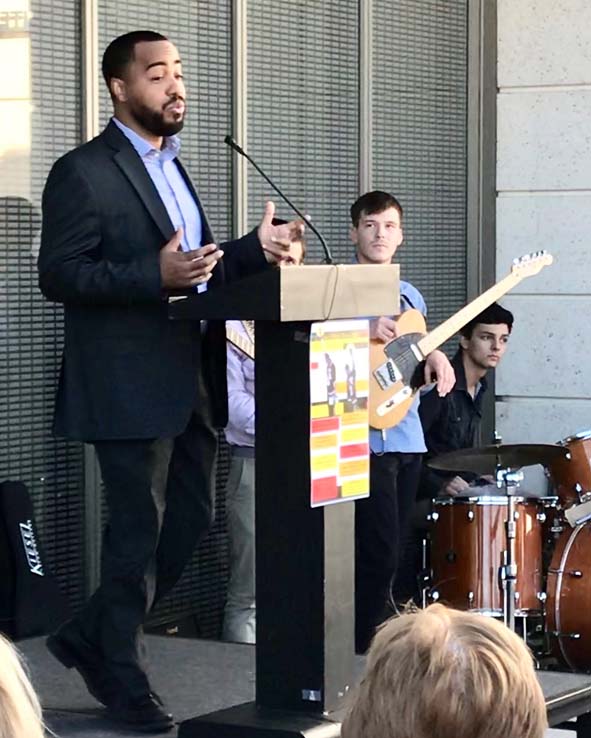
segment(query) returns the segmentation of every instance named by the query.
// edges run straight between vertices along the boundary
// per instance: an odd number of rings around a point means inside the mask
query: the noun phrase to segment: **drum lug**
[[[582,637],[580,633],[563,633],[559,631],[554,631],[553,630],[552,635],[557,638],[566,638],[574,640],[578,640]]]
[[[546,517],[547,517],[545,513],[537,513],[537,520],[543,523],[544,522],[546,521]]]
[[[437,602],[440,598],[440,594],[438,590],[434,589],[429,593],[429,597],[433,602]]]
[[[583,576],[583,572],[579,570],[572,570],[570,571],[564,573],[566,573],[570,576],[574,578],[582,578]]]
[[[434,511],[428,515],[427,516],[427,520],[431,522],[436,522],[439,518],[439,513],[438,513]]]
[[[467,516],[467,518],[471,523],[474,519],[475,515],[473,511],[468,511]]]
[[[536,594],[538,600],[543,603],[546,602],[547,598],[547,593],[543,592],[538,592],[537,595]]]
[[[469,591],[468,594],[468,601],[470,604],[471,605],[473,603],[474,599],[474,593],[473,591]]]

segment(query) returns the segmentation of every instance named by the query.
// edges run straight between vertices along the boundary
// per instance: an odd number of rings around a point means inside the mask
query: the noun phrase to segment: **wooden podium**
[[[178,738],[288,738],[295,736],[326,738],[340,735],[340,712],[354,679],[354,504],[343,502],[313,509],[310,504],[310,325],[315,321],[397,314],[399,310],[398,265],[349,265],[274,268],[220,288],[173,301],[169,307],[172,319],[256,319],[255,337],[256,417],[256,596],[257,618],[256,664],[256,701],[182,722]]]

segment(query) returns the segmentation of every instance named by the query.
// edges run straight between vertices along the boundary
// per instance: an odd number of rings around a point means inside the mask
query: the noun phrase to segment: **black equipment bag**
[[[22,482],[6,481],[0,483],[0,631],[14,640],[49,633],[68,617],[68,607],[54,579],[46,569],[34,519],[33,505],[26,487]]]

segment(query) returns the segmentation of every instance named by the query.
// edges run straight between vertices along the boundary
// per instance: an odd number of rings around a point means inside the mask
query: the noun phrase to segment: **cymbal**
[[[463,449],[439,455],[427,462],[428,466],[438,470],[462,472],[472,472],[482,474],[493,474],[497,467],[516,469],[526,466],[539,464],[546,465],[560,458],[565,458],[569,450],[563,446],[551,444],[505,444]]]

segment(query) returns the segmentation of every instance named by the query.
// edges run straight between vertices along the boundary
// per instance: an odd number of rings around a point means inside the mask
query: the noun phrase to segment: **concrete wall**
[[[553,442],[591,426],[591,32],[591,2],[587,0],[498,0],[497,276],[504,277],[514,256],[545,247],[555,256],[555,263],[538,275],[524,281],[502,301],[515,314],[516,323],[510,349],[497,374],[496,426],[505,443]],[[528,471],[529,486],[544,486],[540,469]]]

